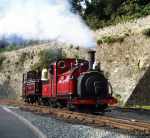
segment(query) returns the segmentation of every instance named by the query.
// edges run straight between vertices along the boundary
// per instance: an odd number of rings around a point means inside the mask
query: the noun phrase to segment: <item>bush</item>
[[[98,39],[97,42],[98,46],[99,45],[103,43],[103,40],[102,39]]]
[[[12,45],[7,45],[9,46],[2,48],[4,47],[0,47],[0,53],[4,52],[11,51],[19,49],[19,47],[18,47],[14,44],[10,44]]]
[[[127,36],[123,35],[125,36],[105,36],[100,39],[97,40],[97,44],[99,45],[103,43],[107,43],[108,44],[116,42],[120,42],[120,43],[124,41],[124,38]]]
[[[19,58],[19,64],[22,66],[26,60],[28,58],[29,54],[25,52],[23,52]]]
[[[88,25],[93,29],[98,29],[109,25],[113,25],[119,23],[126,22],[132,20],[149,15],[150,15],[150,5],[149,0],[94,0],[87,4],[87,8],[84,10],[84,14],[81,14],[85,20]]]
[[[51,61],[52,63],[52,61],[60,58],[64,58],[67,56],[63,53],[59,53],[60,51],[59,52],[55,50],[56,51],[52,50],[44,50],[42,51],[38,54],[39,58],[39,62],[34,64],[34,65],[31,66],[31,69],[34,70],[42,70],[44,68],[48,68],[48,67]]]
[[[120,94],[116,94],[114,95],[117,99],[119,104],[122,105],[123,103],[122,96]]]
[[[3,63],[6,58],[5,56],[0,56],[0,70],[2,67]]]
[[[100,20],[95,16],[87,16],[89,17],[85,17],[87,18],[85,19],[88,26],[89,26],[94,30],[101,28],[105,26],[106,26],[106,21],[104,20]]]
[[[150,28],[145,29],[143,30],[142,34],[148,37],[150,37]]]
[[[80,59],[80,55],[78,54],[76,54],[75,53],[74,58],[79,59]]]

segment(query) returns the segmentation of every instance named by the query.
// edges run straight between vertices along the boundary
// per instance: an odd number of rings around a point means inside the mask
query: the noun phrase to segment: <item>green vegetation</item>
[[[149,0],[91,0],[91,2],[88,1],[90,0],[84,0],[85,2],[86,8],[83,8],[80,2],[84,1],[82,0],[71,0],[73,6],[73,10],[76,12],[77,10],[82,16],[85,20],[88,25],[93,29],[96,29],[104,27],[108,25],[111,25],[116,24],[121,22],[125,22],[131,20],[141,17],[143,17],[150,14],[150,5]]]
[[[49,63],[55,59],[62,58],[64,58],[66,55],[63,53],[59,53],[53,50],[45,50],[41,51],[38,55],[39,57],[39,62],[34,64],[34,65],[31,66],[31,69],[34,70],[39,70],[37,69],[41,70],[44,68],[42,67],[48,68]]]
[[[13,44],[11,45],[10,45],[6,47],[2,48],[4,47],[0,47],[0,53],[5,52],[16,50],[19,48],[14,44]]]
[[[0,68],[1,70],[4,60],[5,62],[6,57],[4,56],[0,56]]]
[[[78,54],[76,54],[75,53],[74,58],[79,59],[80,59],[80,55]]]
[[[29,54],[25,52],[24,52],[20,55],[19,59],[18,64],[22,66],[23,66],[24,62],[26,61],[29,56]]]
[[[13,51],[14,50],[21,49],[21,48],[33,45],[36,45],[42,42],[43,41],[35,40],[27,40],[19,44],[11,43],[9,44],[5,38],[1,39],[0,40],[0,53],[5,52]],[[45,42],[44,40],[43,43]]]
[[[136,105],[134,106],[127,106],[127,108],[138,109],[150,110],[150,105],[144,105],[146,106],[142,105]]]
[[[10,80],[11,78],[11,76],[9,75],[7,75],[7,80]]]
[[[150,28],[145,29],[143,30],[142,34],[148,37],[150,37]]]
[[[118,94],[113,95],[117,98],[119,104],[122,105],[123,105],[123,101],[121,96],[122,95]]]
[[[150,106],[142,106],[142,109],[149,110],[150,110]]]
[[[97,44],[99,45],[103,43],[107,43],[108,44],[116,42],[120,42],[119,43],[123,42],[126,36],[125,35],[123,36],[105,36],[100,39],[97,40]]]

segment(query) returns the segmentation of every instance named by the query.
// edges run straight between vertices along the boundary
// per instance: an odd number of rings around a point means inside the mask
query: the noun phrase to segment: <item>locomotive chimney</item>
[[[94,50],[89,50],[88,53],[88,57],[89,65],[89,69],[92,70],[93,68],[93,67],[95,60],[95,55],[96,51]]]

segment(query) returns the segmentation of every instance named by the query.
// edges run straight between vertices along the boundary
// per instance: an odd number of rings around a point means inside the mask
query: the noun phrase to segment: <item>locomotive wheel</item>
[[[47,106],[52,107],[52,103],[48,98],[48,102],[47,100],[48,104],[49,105]]]
[[[28,101],[28,99],[26,97],[23,99],[26,104]]]
[[[37,101],[38,105],[42,105],[42,99],[40,98],[39,97]]]
[[[102,105],[97,105],[96,108],[101,111],[103,111],[109,106],[106,104],[100,104]]]
[[[49,106],[49,104],[50,104],[48,99],[45,99],[44,101],[44,105]]]
[[[76,107],[76,106],[70,103],[67,103],[67,109],[71,111],[75,111]]]
[[[42,98],[42,105],[47,106],[47,102],[45,98]]]
[[[33,104],[34,103],[34,99],[30,98],[30,103]]]
[[[26,98],[26,102],[29,103],[30,103],[29,98]]]
[[[31,98],[29,96],[28,101],[28,103],[31,104]]]
[[[77,111],[85,113],[91,113],[95,112],[96,107],[94,106],[96,105],[81,105],[77,107]]]
[[[57,108],[57,104],[56,101],[51,101],[51,105],[53,108]]]
[[[63,108],[64,107],[62,103],[59,101],[56,103],[58,108]]]

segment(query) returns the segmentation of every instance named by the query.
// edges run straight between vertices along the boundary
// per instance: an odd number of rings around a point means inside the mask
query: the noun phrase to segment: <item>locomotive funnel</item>
[[[94,50],[89,50],[88,53],[88,57],[89,65],[89,69],[92,70],[93,68],[93,67],[95,60],[95,55],[96,51]]]

